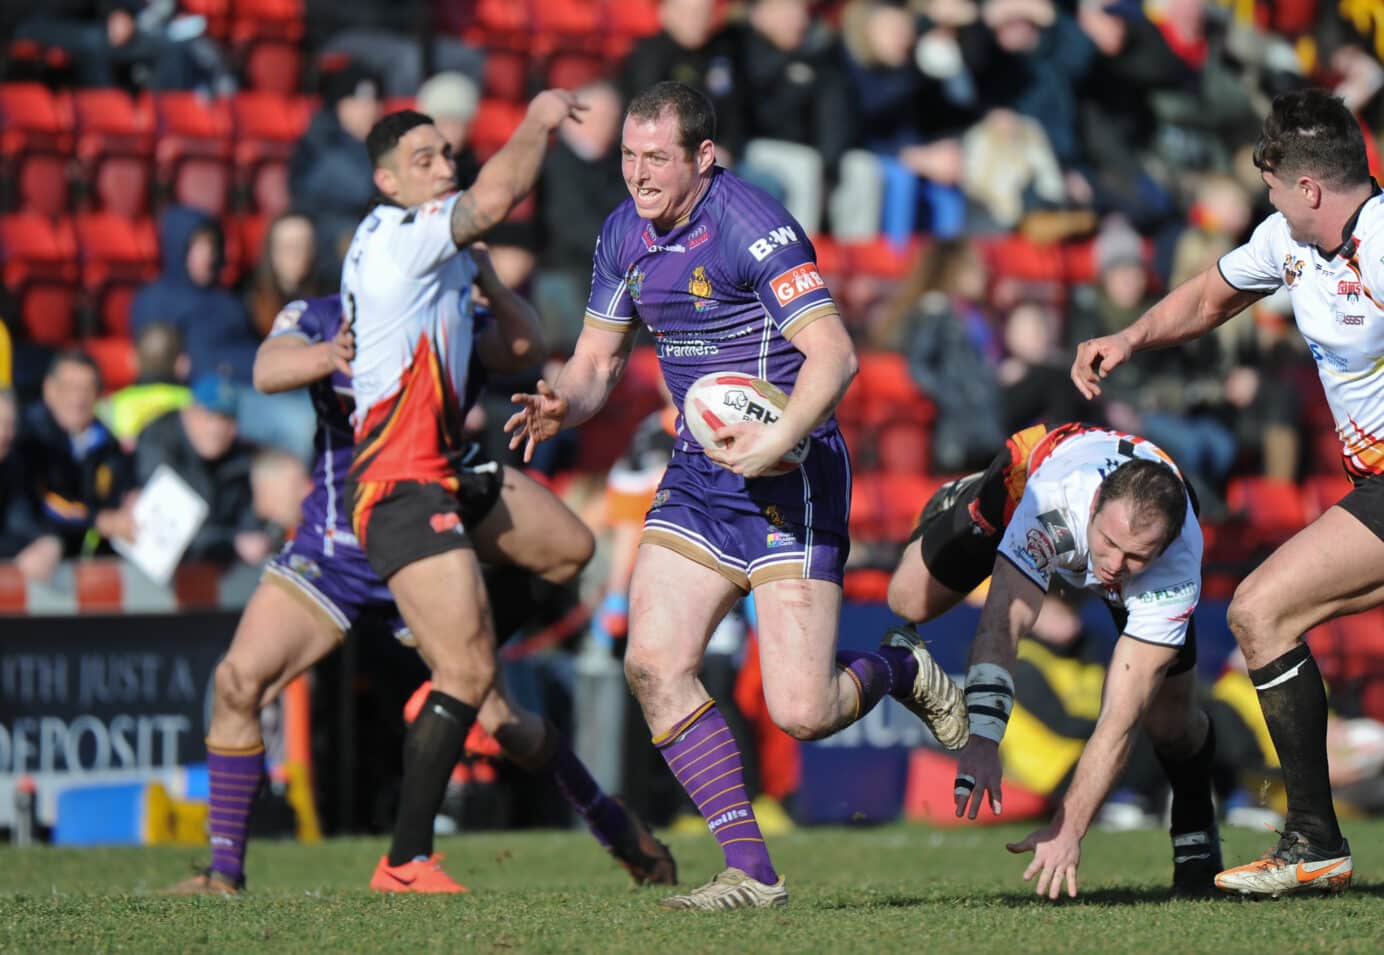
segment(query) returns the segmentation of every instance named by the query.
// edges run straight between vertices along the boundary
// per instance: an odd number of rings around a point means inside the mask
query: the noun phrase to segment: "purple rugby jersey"
[[[689,385],[708,372],[733,370],[766,379],[790,394],[804,358],[789,340],[817,318],[838,314],[817,268],[814,249],[801,225],[773,198],[720,167],[713,170],[710,186],[685,221],[664,232],[638,216],[632,199],[627,199],[605,221],[597,245],[585,322],[602,330],[625,331],[638,319],[654,333],[661,369],[679,409]],[[680,419],[678,450],[699,452],[703,449]],[[829,418],[812,433],[820,439],[836,431],[835,418]]]

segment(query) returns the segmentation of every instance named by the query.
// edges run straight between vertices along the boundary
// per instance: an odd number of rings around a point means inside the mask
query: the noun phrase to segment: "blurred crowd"
[[[1142,357],[1112,379],[1098,404],[1081,403],[1066,374],[1075,343],[1125,326],[1162,293],[1240,243],[1269,209],[1249,152],[1273,94],[1309,83],[1334,89],[1359,117],[1376,167],[1375,133],[1384,123],[1384,37],[1368,4],[1311,0],[402,0],[334,4],[315,0],[56,0],[0,13],[0,338],[0,551],[31,580],[48,580],[61,560],[109,553],[112,538],[128,536],[139,490],[162,465],[174,469],[210,506],[188,559],[259,564],[295,525],[311,452],[313,413],[303,395],[260,396],[250,383],[254,351],[286,302],[336,289],[343,249],[374,196],[364,136],[385,111],[413,106],[431,115],[453,147],[462,188],[522,117],[525,100],[547,84],[579,89],[590,108],[583,123],[561,129],[538,189],[488,240],[499,274],[535,302],[558,357],[579,334],[599,224],[626,195],[618,160],[623,105],[634,92],[665,78],[699,86],[717,105],[719,162],[780,198],[806,230],[865,361],[840,415],[858,470],[853,568],[891,568],[929,490],[945,476],[981,468],[1011,432],[1038,421],[1091,420],[1148,436],[1172,454],[1197,486],[1206,522],[1290,530],[1312,515],[1308,489],[1339,487],[1336,438],[1286,300],[1270,297],[1204,340]],[[659,414],[658,375],[632,372],[611,409],[583,431],[545,448],[537,464],[598,529],[628,546],[638,511],[605,494],[605,474],[620,458],[651,453],[645,414]],[[89,280],[99,235],[150,235],[133,269]],[[1207,559],[1237,570],[1268,533],[1211,540]],[[498,432],[508,381],[469,423],[505,458]],[[43,102],[69,114],[75,139],[44,138]],[[593,585],[619,629],[620,557],[611,581]]]

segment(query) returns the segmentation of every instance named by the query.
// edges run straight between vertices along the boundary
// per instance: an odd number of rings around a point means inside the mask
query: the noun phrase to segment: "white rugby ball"
[[[711,372],[701,377],[688,388],[685,396],[683,414],[689,430],[703,447],[718,446],[713,436],[715,431],[724,426],[736,423],[747,422],[763,426],[776,422],[789,397],[780,389],[768,381],[738,372]],[[807,457],[811,444],[809,435],[783,456],[778,465],[765,473],[772,475],[787,474],[796,469]]]

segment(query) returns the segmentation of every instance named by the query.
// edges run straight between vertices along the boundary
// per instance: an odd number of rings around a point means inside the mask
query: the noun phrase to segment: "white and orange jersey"
[[[1248,243],[1222,256],[1218,266],[1225,281],[1239,290],[1270,293],[1285,285],[1291,298],[1296,323],[1313,356],[1342,443],[1345,469],[1355,479],[1384,473],[1384,195],[1376,194],[1364,203],[1350,229],[1350,237],[1336,254],[1327,259],[1314,245],[1293,240],[1282,213],[1275,213],[1258,226]]]
[[[1057,575],[1073,586],[1099,594],[1107,603],[1124,609],[1128,616],[1123,632],[1137,640],[1169,646],[1182,646],[1201,592],[1202,532],[1190,501],[1181,534],[1141,572],[1114,589],[1105,585],[1091,566],[1088,536],[1093,501],[1104,478],[1127,460],[1138,458],[1161,461],[1177,469],[1168,456],[1148,440],[1105,429],[1070,424],[1052,432],[1032,450],[1022,494],[1001,539],[999,553],[1045,591]]]
[[[357,444],[351,475],[359,481],[436,480],[450,475],[447,454],[461,446],[460,396],[464,396],[472,342],[474,260],[456,247],[451,231],[451,212],[459,193],[409,209],[387,204],[378,205],[358,226],[343,266],[341,292],[344,315],[353,325],[357,349],[352,364],[355,411],[352,421]]]

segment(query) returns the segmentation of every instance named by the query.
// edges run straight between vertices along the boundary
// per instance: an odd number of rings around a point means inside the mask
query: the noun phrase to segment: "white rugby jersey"
[[[1351,237],[1329,260],[1313,245],[1295,241],[1281,212],[1273,214],[1257,227],[1248,243],[1222,256],[1218,267],[1227,284],[1244,291],[1269,293],[1285,285],[1291,298],[1296,323],[1313,356],[1342,444],[1345,469],[1353,477],[1359,478],[1384,473],[1384,303],[1384,195],[1376,194],[1363,204],[1349,230]]]
[[[1092,503],[1105,476],[1134,456],[1173,465],[1168,456],[1146,439],[1102,429],[1090,429],[1058,441],[1049,453],[1043,443],[1035,451],[1025,489],[1000,542],[999,553],[1046,592],[1054,575],[1079,588],[1095,592],[1110,605],[1123,608],[1129,614],[1123,633],[1142,641],[1171,646],[1182,645],[1201,590],[1202,533],[1190,502],[1181,534],[1141,572],[1114,589],[1106,586],[1091,568],[1088,535]]]
[[[472,286],[477,270],[470,254],[460,254],[451,234],[451,212],[460,192],[408,209],[388,204],[377,205],[358,226],[344,262],[341,287],[342,306],[348,320],[353,322],[357,350],[352,365],[356,409],[352,420],[359,438],[383,406],[394,402],[415,376],[415,365],[424,359],[437,364],[442,386],[452,393],[435,398],[452,402],[466,393],[466,377],[472,343]],[[442,416],[447,409],[433,409]]]

